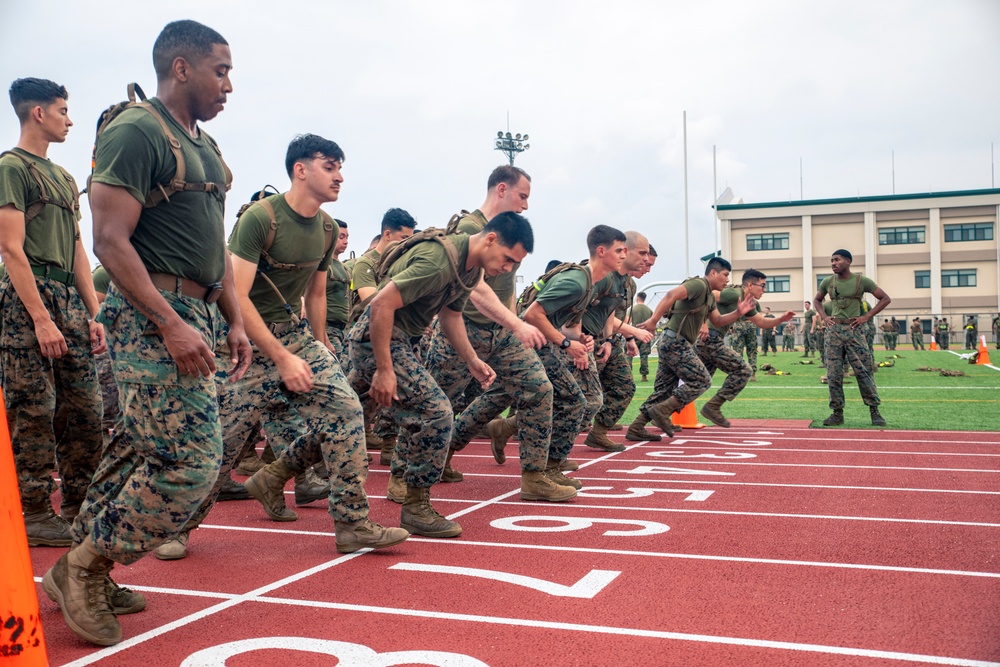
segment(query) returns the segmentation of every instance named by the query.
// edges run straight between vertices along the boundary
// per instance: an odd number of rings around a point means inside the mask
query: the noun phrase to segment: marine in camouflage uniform
[[[707,263],[704,278],[691,278],[673,289],[658,303],[651,321],[657,321],[669,311],[672,313],[662,337],[658,351],[659,361],[653,392],[642,405],[637,416],[626,433],[626,439],[637,441],[659,441],[661,436],[648,432],[645,427],[651,420],[670,438],[675,430],[671,422],[671,415],[693,401],[711,386],[711,377],[697,353],[694,344],[706,317],[718,327],[729,325],[753,307],[752,298],[740,302],[732,313],[721,315],[717,310],[713,290],[722,290],[728,282],[731,269],[729,262],[716,256]]]
[[[456,417],[442,482],[462,481],[462,474],[451,466],[452,453],[460,450],[508,405],[514,405],[518,411],[521,473],[542,473],[546,468],[551,432],[552,386],[535,351],[521,340],[535,331],[516,317],[511,310],[515,297],[517,263],[510,272],[483,279],[496,298],[502,321],[496,322],[470,302],[464,308],[463,321],[469,341],[478,357],[496,371],[497,379],[488,392],[482,392],[480,383],[474,381],[458,354],[443,332],[440,321],[434,323],[426,357],[426,366],[439,386],[445,389]],[[518,213],[526,209],[530,188],[530,178],[521,169],[505,166],[495,169],[488,180],[487,196],[481,208],[461,216],[456,225],[457,232],[472,235],[481,232],[489,222],[488,217],[511,211]],[[563,500],[576,495],[563,492],[545,478],[540,481],[537,475],[523,475],[524,485],[532,499]]]
[[[346,222],[338,219],[339,236],[327,272],[327,285],[326,300],[327,304],[326,325],[327,336],[331,349],[342,367],[348,361],[345,345],[345,332],[349,319],[348,295],[351,279],[346,267],[338,258],[346,249],[349,238]],[[349,372],[349,368],[343,368],[345,373]]]
[[[442,328],[467,365],[472,376],[488,385],[496,376],[490,367],[477,357],[469,341],[461,314],[473,289],[478,285],[484,272],[494,276],[512,269],[534,244],[529,223],[516,213],[504,213],[491,220],[483,231],[471,237],[463,234],[406,242],[398,256],[375,277],[381,277],[379,290],[348,335],[352,364],[351,383],[361,398],[367,416],[383,405],[406,436],[398,441],[392,463],[392,475],[405,481],[406,491],[401,510],[401,525],[411,532],[429,537],[456,537],[463,531],[459,524],[440,515],[430,503],[430,487],[439,481],[444,468],[452,433],[453,414],[447,396],[412,350],[411,339],[421,336],[435,315],[442,319]],[[499,244],[494,229],[510,246]]]
[[[63,142],[70,126],[65,87],[41,79],[18,79],[11,87],[11,99],[22,127],[17,147],[0,156],[0,250],[7,265],[0,289],[0,374],[29,546],[69,546],[69,523],[78,511],[101,453],[101,404],[93,353],[105,351],[104,328],[87,320],[97,313],[98,304],[93,287],[87,255],[79,236],[79,194],[71,175],[46,157],[51,142]],[[57,487],[52,475],[54,463],[59,472],[62,516],[55,515],[51,497]]]
[[[789,322],[785,327],[782,334],[783,340],[782,351],[795,351],[795,337],[796,327],[793,322]]]
[[[103,408],[102,421],[102,435],[106,444],[110,439],[120,414],[118,388],[114,378],[110,353],[106,351],[94,356],[95,360],[101,392]],[[93,281],[96,295],[99,302],[103,303],[110,286],[110,279],[103,267],[98,265],[93,272]]]
[[[757,366],[758,340],[757,331],[757,327],[750,321],[743,319],[737,321],[733,327],[730,335],[733,340],[733,349],[742,357],[745,351],[747,360],[752,370],[752,374],[756,374]]]
[[[915,350],[925,350],[925,348],[922,330],[922,325],[918,317],[914,319],[910,326],[911,341]]]
[[[639,302],[632,307],[630,318],[633,324],[644,322],[652,316],[653,312],[651,308],[645,304],[646,294],[643,292],[636,295]],[[651,342],[643,342],[639,341],[637,345],[638,349],[639,363],[639,372],[641,381],[645,382],[649,373],[649,358],[652,348]]]
[[[829,426],[843,423],[844,394],[843,389],[844,361],[848,362],[855,372],[863,402],[869,406],[872,424],[880,426],[887,425],[878,410],[880,402],[872,371],[873,363],[870,350],[864,337],[863,327],[891,301],[888,295],[869,278],[850,272],[852,256],[849,251],[841,249],[834,252],[831,259],[831,265],[834,275],[822,280],[814,300],[818,312],[824,312],[821,317],[828,328],[826,335],[826,364],[832,414],[823,423]],[[872,308],[863,313],[863,293],[871,293],[880,301]],[[828,294],[831,300],[832,316],[828,318],[824,311],[819,310]]]
[[[804,313],[803,322],[804,322],[802,331],[803,335],[804,352],[802,356],[806,357],[810,356],[811,351],[814,357],[818,348],[822,354],[822,345],[816,343],[815,336],[815,331],[813,330],[814,320],[816,316],[816,312],[812,307],[811,302],[805,302],[806,309]]]
[[[773,329],[769,328],[760,328],[761,348],[764,356],[766,356],[769,349],[775,354],[777,353],[775,337],[775,333]],[[763,316],[766,318],[773,318],[768,309]]]
[[[750,367],[742,358],[723,344],[727,326],[719,327],[707,321],[702,328],[696,345],[698,354],[710,376],[718,369],[728,374],[721,388],[702,408],[701,414],[716,425],[728,428],[731,424],[720,411],[725,401],[733,401],[746,385],[752,374]],[[747,294],[754,299],[760,299],[766,289],[766,275],[759,271],[750,269],[744,272],[740,287],[728,287],[715,294],[718,313],[723,315],[734,311]],[[754,309],[742,317],[749,320],[766,332],[794,317],[794,312],[788,311],[778,318],[770,314],[769,308],[765,315],[756,303]]]

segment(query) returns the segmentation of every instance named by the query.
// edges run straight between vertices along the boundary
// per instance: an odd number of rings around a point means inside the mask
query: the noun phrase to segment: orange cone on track
[[[4,535],[5,547],[0,548],[0,664],[4,667],[31,667],[48,665],[48,661],[21,506],[11,440],[3,401],[0,401],[0,534]]]
[[[932,335],[929,350],[932,351],[937,351],[939,348],[936,342],[936,338]]]
[[[985,335],[980,335],[980,342],[976,364],[979,365],[986,365],[990,364],[990,360],[987,346],[986,345]]]
[[[695,403],[691,402],[682,408],[681,412],[672,414],[671,420],[675,425],[683,427],[685,429],[696,429],[705,428],[705,424],[699,423],[698,419],[698,415],[695,408]]]

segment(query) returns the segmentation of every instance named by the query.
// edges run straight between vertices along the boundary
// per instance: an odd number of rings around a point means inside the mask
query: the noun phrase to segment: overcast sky
[[[156,89],[150,54],[154,39],[166,21],[184,18],[199,20],[222,33],[232,47],[234,91],[224,112],[204,128],[218,140],[236,179],[227,204],[227,229],[241,203],[266,182],[287,189],[282,157],[295,133],[314,132],[338,142],[347,154],[341,200],[324,208],[350,224],[351,250],[364,251],[388,207],[409,209],[421,226],[443,225],[453,213],[482,203],[488,173],[506,158],[492,146],[499,129],[529,133],[531,148],[515,161],[534,178],[529,211],[537,245],[521,271],[530,281],[549,259],[578,260],[586,256],[585,231],[598,223],[644,232],[658,249],[661,262],[641,283],[685,278],[683,137],[682,114],[687,113],[691,272],[700,272],[699,257],[715,250],[712,146],[717,146],[718,192],[728,186],[747,203],[892,194],[895,152],[895,193],[993,188],[991,143],[1000,144],[1000,3],[994,0],[677,2],[524,1],[322,2],[201,1],[145,2],[20,2],[1,0],[0,5],[0,83],[26,76],[49,78],[68,86],[74,127],[67,142],[49,153],[83,184],[89,170],[95,118],[110,103],[124,99],[126,83],[137,80],[151,96]],[[0,145],[16,144],[18,125],[10,108],[0,119]],[[85,202],[84,239],[90,248],[90,221]]]

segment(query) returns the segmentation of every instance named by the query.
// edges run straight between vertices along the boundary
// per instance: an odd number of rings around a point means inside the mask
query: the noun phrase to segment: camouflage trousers
[[[699,357],[709,375],[713,375],[717,368],[728,375],[716,394],[728,401],[733,401],[746,385],[752,374],[750,366],[734,351],[725,345],[721,336],[714,336],[710,334],[708,338],[704,340],[699,339],[696,348]]]
[[[102,446],[100,415],[102,411],[94,358],[91,352],[87,311],[76,290],[54,280],[36,277],[35,283],[42,301],[56,326],[64,336],[68,352],[60,358],[50,359],[43,356],[35,335],[33,320],[7,277],[0,281],[0,319],[0,366],[2,370],[2,385],[22,504],[26,508],[47,505],[56,487],[52,474],[54,466],[60,473],[63,509],[76,508],[82,502],[100,457]]]
[[[574,443],[584,424],[583,419],[587,404],[587,398],[578,383],[571,368],[573,366],[572,359],[567,353],[551,343],[546,343],[537,353],[553,389],[552,418],[552,432],[548,458],[558,461],[567,459]]]
[[[640,361],[639,366],[639,370],[640,376],[648,376],[649,372],[649,357],[651,353],[651,343],[638,343],[639,357]]]
[[[945,332],[937,331],[936,341],[942,350],[948,350],[950,343],[950,332]]]
[[[334,355],[345,373],[349,372],[349,368],[344,367],[349,361],[346,355],[347,352],[345,342],[345,329],[343,323],[327,322],[326,327],[327,335],[331,345],[334,349]]]
[[[594,352],[588,354],[589,362],[588,368],[584,370],[572,364],[568,365],[586,399],[586,403],[581,422],[581,429],[588,426],[602,407],[604,402],[604,395],[596,360]]]
[[[661,403],[674,396],[678,402],[678,410],[694,400],[711,387],[711,376],[700,359],[694,346],[684,338],[663,335],[658,351],[659,359],[658,368],[654,383],[654,390],[642,405],[640,411],[649,418],[648,408]]]
[[[821,363],[825,365],[826,361],[825,332],[827,331],[823,328],[818,328],[811,336],[816,348],[820,353],[821,359]]]
[[[730,334],[733,341],[733,349],[737,354],[742,356],[745,351],[749,365],[754,373],[757,369],[757,335],[755,326],[751,321],[740,319],[733,326]]]
[[[761,332],[761,348],[764,354],[767,354],[768,350],[770,350],[775,353],[777,352],[776,343],[776,338],[773,329],[763,329]]]
[[[914,349],[924,350],[925,349],[923,336],[921,332],[914,332],[911,336]]]
[[[392,464],[392,474],[403,477],[408,485],[427,489],[439,481],[443,471],[453,427],[453,413],[446,395],[417,357],[409,337],[399,330],[394,328],[390,344],[390,350],[397,382],[396,391],[400,399],[387,408],[388,414],[400,429]],[[349,382],[360,397],[367,423],[381,409],[369,394],[372,379],[377,368],[369,337],[369,316],[367,310],[347,335],[352,367]]]
[[[793,351],[795,346],[794,339],[794,335],[790,334],[783,334],[782,339],[782,345],[783,351]]]
[[[510,405],[517,406],[521,466],[523,471],[541,471],[545,469],[552,432],[552,414],[553,388],[535,351],[525,346],[511,330],[494,324],[484,325],[465,320],[468,337],[479,358],[492,367],[497,376],[490,389],[474,397],[455,419],[450,447],[459,452],[494,418]],[[426,360],[427,368],[439,386],[444,388],[456,412],[467,395],[470,387],[482,387],[473,378],[441,330],[439,323],[435,323]]]
[[[625,354],[625,343],[619,335],[612,339],[612,351],[606,362],[597,364],[600,380],[604,394],[603,405],[594,419],[595,423],[608,428],[612,427],[622,418],[636,391],[636,387],[632,372],[631,359]]]
[[[803,331],[804,354],[817,349],[815,334],[808,331]]]
[[[109,438],[120,415],[119,397],[117,384],[114,377],[110,352],[105,352],[94,357],[96,365],[103,403],[102,430],[104,436]]]
[[[105,450],[72,531],[75,544],[90,538],[99,552],[118,563],[129,564],[139,559],[176,534],[207,497],[218,477],[223,451],[215,378],[181,375],[156,326],[118,292],[112,284],[98,318],[107,328],[115,377],[119,388],[122,413],[115,433]],[[223,326],[216,305],[161,290],[163,297],[184,322],[203,334],[204,342],[213,349]]]
[[[872,372],[873,361],[865,339],[865,334],[859,329],[853,329],[847,324],[833,324],[825,331],[825,342],[826,350],[825,359],[830,399],[828,404],[832,410],[842,410],[845,404],[843,386],[844,364],[848,362],[855,372],[863,402],[869,406],[878,406],[880,401]]]
[[[328,501],[328,511],[335,521],[354,522],[365,519],[368,514],[368,501],[363,487],[367,477],[367,466],[362,408],[334,356],[325,345],[315,339],[307,322],[303,321],[276,335],[286,350],[306,361],[312,373],[313,389],[305,394],[284,389],[280,375],[273,361],[255,347],[250,368],[235,384],[228,381],[230,351],[223,341],[217,353],[217,360],[224,360],[225,369],[216,374],[224,448],[223,461],[213,491],[183,529],[188,530],[199,526],[209,512],[248,438],[253,436],[259,424],[263,424],[267,440],[277,457],[284,460],[291,470],[301,472],[322,460],[330,472],[331,490]]]

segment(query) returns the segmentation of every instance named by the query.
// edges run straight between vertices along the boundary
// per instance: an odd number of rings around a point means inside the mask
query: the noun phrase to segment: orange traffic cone
[[[932,335],[929,350],[932,351],[937,351],[939,348],[936,342],[936,338]]]
[[[0,399],[0,533],[5,536],[4,541],[8,546],[0,550],[0,652],[3,666],[20,667],[47,666],[48,661],[20,500],[11,440],[3,401]]]
[[[980,342],[976,364],[979,365],[986,365],[990,364],[990,360],[987,345],[986,347],[985,335],[980,335]]]
[[[694,401],[681,408],[681,412],[672,414],[671,420],[675,425],[680,426],[685,429],[698,429],[703,428],[707,425],[699,423]]]

